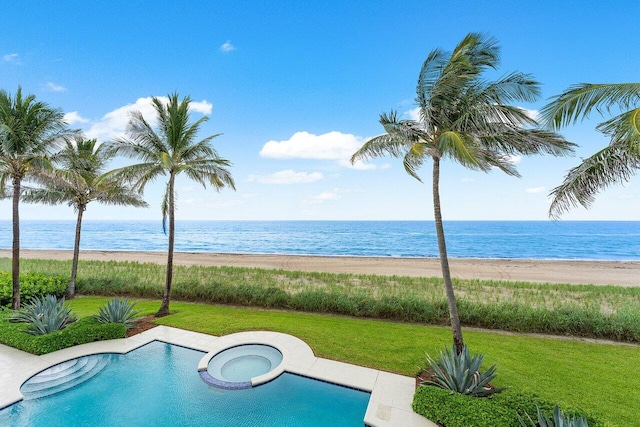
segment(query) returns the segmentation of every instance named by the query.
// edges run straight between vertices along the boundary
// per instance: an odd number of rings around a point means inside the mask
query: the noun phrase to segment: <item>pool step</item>
[[[109,363],[112,357],[110,354],[99,354],[95,355],[86,356],[71,360],[52,367],[38,374],[31,378],[23,384],[20,390],[26,400],[36,399],[63,391],[75,386],[93,377],[105,368]]]

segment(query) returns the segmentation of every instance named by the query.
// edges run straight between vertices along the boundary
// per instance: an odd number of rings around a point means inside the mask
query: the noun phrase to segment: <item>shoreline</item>
[[[632,287],[640,286],[640,261],[601,261],[509,259],[449,258],[452,278],[555,283],[609,285]],[[174,265],[185,265],[222,266],[292,270],[310,272],[366,274],[388,276],[441,277],[440,263],[438,258],[355,257],[345,256],[229,254],[198,252],[174,252]],[[117,261],[133,261],[166,264],[166,252],[80,250],[80,260]],[[21,259],[72,260],[73,250],[47,250],[21,249]],[[0,249],[0,258],[11,258],[11,249]]]

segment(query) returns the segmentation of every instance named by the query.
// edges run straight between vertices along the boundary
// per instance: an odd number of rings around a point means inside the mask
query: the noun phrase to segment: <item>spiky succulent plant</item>
[[[519,415],[518,416],[520,423],[523,427],[588,427],[588,422],[583,416],[571,416],[569,415],[565,416],[557,405],[554,408],[551,418],[542,413],[539,407],[537,407],[537,420],[535,421],[526,413],[526,420]]]
[[[108,301],[105,306],[99,307],[99,314],[94,316],[100,323],[123,323],[127,328],[131,328],[137,319],[137,315],[141,310],[134,310],[135,304],[134,302],[130,302],[128,298],[115,298]]]
[[[464,346],[461,353],[457,354],[454,348],[441,352],[438,358],[434,359],[427,355],[427,368],[432,371],[432,379],[423,381],[422,384],[432,385],[450,390],[453,392],[476,397],[487,397],[504,390],[504,388],[493,388],[489,386],[490,381],[496,377],[494,365],[482,373],[479,372],[484,356],[480,354],[471,355],[467,346]]]
[[[10,319],[15,322],[28,323],[27,332],[33,335],[42,335],[63,329],[70,324],[77,320],[76,315],[72,313],[69,306],[65,302],[64,296],[60,301],[55,295],[48,295],[40,297],[36,297],[19,311],[13,314]]]

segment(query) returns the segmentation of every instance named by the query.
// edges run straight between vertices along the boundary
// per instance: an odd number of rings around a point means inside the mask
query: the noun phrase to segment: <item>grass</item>
[[[428,278],[299,272],[232,267],[175,266],[172,294],[175,300],[195,301],[338,314],[412,322],[444,325],[448,323],[448,312],[441,278]],[[603,338],[640,343],[640,288],[607,286],[540,284],[532,283],[471,280],[455,280],[461,322],[466,326],[503,330]],[[161,298],[165,271],[163,266],[150,263],[81,261],[78,275],[78,291],[83,294],[131,296],[141,298]],[[30,260],[21,260],[22,271],[47,272],[51,274],[69,274],[71,261]],[[0,270],[10,270],[10,259],[0,259]]]
[[[640,417],[640,390],[635,382],[640,378],[640,346],[600,344],[558,339],[522,336],[495,332],[464,330],[465,339],[473,352],[484,353],[486,365],[497,364],[497,385],[511,387],[535,393],[544,399],[564,405],[583,408],[599,418],[621,426],[634,425]],[[158,319],[156,323],[218,336],[248,330],[268,330],[291,334],[307,342],[318,356],[411,376],[415,375],[424,361],[426,352],[434,354],[452,342],[449,328],[366,319],[357,319],[346,317],[177,302],[171,304],[174,314]],[[80,317],[94,313],[107,299],[100,297],[80,297],[71,301],[73,309]],[[143,314],[152,314],[158,309],[159,301],[139,301],[136,307],[143,310]]]

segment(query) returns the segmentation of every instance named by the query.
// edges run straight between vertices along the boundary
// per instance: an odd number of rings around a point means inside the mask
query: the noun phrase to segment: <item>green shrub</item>
[[[110,300],[103,306],[99,308],[99,314],[94,316],[99,323],[122,323],[127,329],[131,328],[137,319],[137,315],[141,310],[134,310],[135,303],[130,302],[128,298],[115,298]]]
[[[42,335],[61,330],[77,320],[77,317],[71,311],[69,306],[65,302],[64,296],[60,301],[55,295],[47,295],[40,297],[36,297],[19,311],[14,313],[10,317],[10,321],[28,324],[26,332],[33,335]]]
[[[424,384],[431,385],[465,395],[469,395],[475,397],[487,397],[500,392],[505,388],[490,388],[489,384],[496,376],[495,371],[497,366],[493,365],[483,373],[479,372],[484,356],[480,354],[471,355],[467,346],[465,344],[461,353],[457,355],[455,346],[450,350],[447,348],[444,353],[440,352],[439,358],[434,359],[427,355],[427,368],[433,373],[433,381],[425,381]]]
[[[36,297],[40,297],[49,294],[54,295],[60,298],[64,296],[69,282],[69,277],[62,275],[51,275],[35,272],[20,273],[20,291],[21,303],[28,303]],[[0,271],[0,306],[10,306],[12,300],[13,286],[11,272]]]
[[[447,427],[483,427],[508,426],[519,427],[517,414],[504,406],[494,404],[493,398],[483,399],[451,392],[441,388],[430,386],[421,386],[416,390],[412,407],[415,412],[440,425]]]
[[[10,311],[3,308],[0,312],[0,343],[34,354],[40,355],[81,344],[97,341],[120,338],[125,338],[126,326],[118,323],[100,324],[92,317],[83,318],[72,324],[63,330],[44,335],[31,335],[26,332],[26,325],[21,323],[13,323],[9,321]]]
[[[535,395],[510,389],[485,399],[479,399],[474,397],[451,392],[447,390],[431,386],[421,386],[416,390],[412,406],[415,412],[440,425],[447,427],[521,427],[519,414],[530,413],[535,413],[538,407],[545,416],[552,414],[555,405],[543,400]],[[566,408],[564,412],[567,417],[584,417],[590,427],[606,427],[611,425],[598,420],[583,411],[573,408]]]

